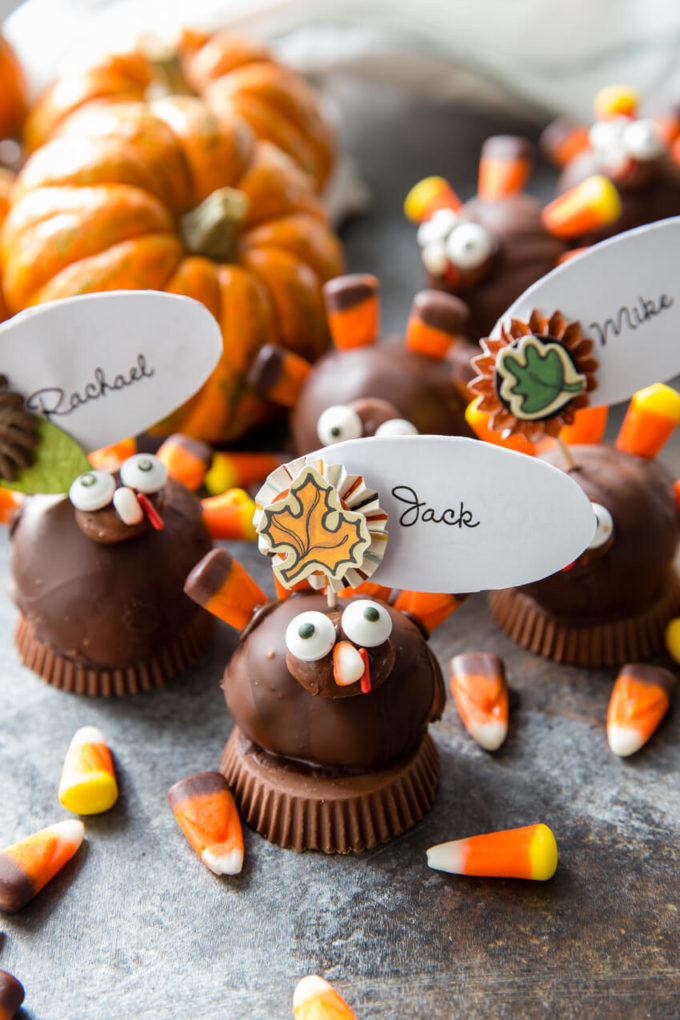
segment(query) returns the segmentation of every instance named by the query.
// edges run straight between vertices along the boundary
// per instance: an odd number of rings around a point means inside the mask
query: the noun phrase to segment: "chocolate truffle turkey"
[[[481,396],[469,419],[488,414],[498,442],[503,443],[500,430],[519,432],[531,444],[536,455],[569,473],[591,499],[598,524],[590,545],[572,565],[540,581],[490,593],[490,611],[503,630],[522,646],[559,662],[592,667],[618,665],[650,656],[662,650],[665,626],[680,610],[680,585],[672,566],[680,533],[676,481],[655,458],[680,419],[680,395],[667,386],[658,383],[634,394],[615,444],[602,443],[607,417],[607,408],[586,406],[598,363],[589,354],[593,343],[583,337],[578,323],[569,323],[557,312],[549,319],[534,311],[528,324],[513,319],[498,338],[482,341],[486,352],[476,361],[480,374],[471,385]],[[560,358],[563,387],[557,396],[541,385],[532,390],[530,385],[541,365],[553,370]],[[552,408],[540,410],[538,403],[546,392],[553,399]]]
[[[271,400],[291,409],[290,426],[294,451],[297,456],[348,439],[374,435],[429,434],[473,436],[463,414],[470,397],[465,383],[471,378],[470,360],[480,349],[465,338],[468,311],[456,297],[426,290],[415,296],[404,340],[394,337],[378,343],[378,279],[366,273],[335,278],[324,286],[323,292],[334,347],[312,366],[294,353],[269,345],[261,350],[249,377],[251,384]]]
[[[562,171],[557,186],[558,193],[569,191],[593,174],[603,174],[613,181],[620,195],[621,215],[609,224],[584,224],[574,239],[580,244],[589,244],[644,224],[680,214],[680,115],[677,108],[659,116],[641,116],[638,110],[639,98],[636,92],[628,87],[614,86],[602,90],[595,98],[595,121],[589,129],[565,118],[560,118],[547,127],[541,138],[541,144],[546,153]]]
[[[386,514],[380,509],[377,494],[366,488],[362,479],[316,460],[311,466],[301,459],[274,472],[258,495],[256,520],[262,547],[273,557],[276,580],[297,590],[272,602],[223,548],[212,552],[192,571],[185,589],[191,597],[241,632],[238,647],[226,668],[222,683],[227,706],[236,724],[223,754],[221,766],[245,820],[267,838],[286,847],[337,852],[359,851],[396,836],[421,818],[431,807],[439,771],[438,753],[427,731],[429,722],[439,717],[445,700],[442,673],[427,643],[427,634],[458,605],[454,597],[403,592],[395,594],[366,580],[381,558],[386,538]],[[361,556],[336,558],[336,551],[351,536],[353,555],[355,536],[365,531]],[[334,530],[327,532],[328,514],[336,514]]]
[[[493,136],[484,142],[480,159],[477,195],[464,203],[442,177],[428,177],[414,186],[404,203],[407,217],[419,224],[417,239],[430,286],[452,293],[464,302],[469,310],[468,335],[475,340],[488,335],[508,307],[533,283],[557,266],[568,253],[569,242],[584,233],[584,225],[593,230],[618,218],[621,208],[614,184],[598,175],[543,208],[539,200],[523,192],[532,169],[532,147],[526,139],[513,136]]]

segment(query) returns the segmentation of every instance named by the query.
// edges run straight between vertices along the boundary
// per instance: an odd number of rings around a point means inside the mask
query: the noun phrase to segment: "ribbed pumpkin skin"
[[[1,228],[6,216],[9,205],[9,197],[14,181],[14,174],[4,168],[0,167],[0,228]],[[8,317],[9,313],[5,303],[2,282],[2,275],[0,271],[0,323]]]
[[[9,43],[0,35],[0,139],[19,137],[28,108],[26,80],[17,57]]]
[[[165,290],[202,300],[222,325],[224,353],[216,371],[200,392],[161,426],[162,433],[177,430],[214,442],[233,439],[267,418],[271,409],[246,386],[245,375],[261,345],[276,342],[314,360],[327,345],[327,328],[320,289],[323,282],[342,271],[342,253],[309,177],[271,143],[256,138],[243,118],[226,110],[216,112],[198,97],[181,96],[145,101],[112,100],[108,97],[75,104],[75,112],[58,120],[51,139],[34,152],[19,175],[0,241],[7,304],[12,312],[43,301],[94,291],[143,288]],[[249,207],[232,251],[218,257],[192,253],[180,234],[180,218],[225,186],[246,195]],[[112,60],[98,83],[144,82],[143,67],[131,60]],[[51,92],[51,105],[63,109],[78,91],[57,86]],[[49,111],[46,101],[27,125],[31,134]],[[86,75],[80,82],[92,86]]]

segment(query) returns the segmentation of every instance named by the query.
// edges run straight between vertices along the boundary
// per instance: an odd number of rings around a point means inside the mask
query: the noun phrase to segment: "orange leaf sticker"
[[[323,478],[313,466],[306,466],[292,483],[287,496],[264,508],[258,528],[270,555],[277,554],[282,558],[272,567],[280,582],[288,589],[314,572],[321,572],[330,580],[341,581],[348,570],[360,567],[371,540],[364,514],[343,508],[335,487]]]

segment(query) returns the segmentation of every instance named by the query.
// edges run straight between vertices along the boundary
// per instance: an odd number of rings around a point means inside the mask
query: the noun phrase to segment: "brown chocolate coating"
[[[618,220],[604,228],[575,239],[574,244],[578,246],[591,244],[635,227],[680,214],[680,169],[668,156],[646,164],[640,164],[634,173],[613,179],[621,200],[622,212]],[[592,174],[607,174],[594,150],[586,150],[569,162],[560,176],[557,186],[558,195],[565,192]]]
[[[401,339],[394,338],[379,344],[344,351],[332,350],[318,361],[305,381],[291,416],[291,430],[296,456],[318,449],[322,445],[317,434],[317,422],[322,412],[331,405],[349,404],[362,398],[377,398],[391,403],[401,417],[411,422],[421,434],[430,434],[474,436],[464,417],[465,402],[454,380],[455,372],[453,359],[439,360],[408,350]],[[470,345],[455,343],[452,349],[464,348],[468,362]]]
[[[170,478],[166,484],[163,531],[149,529],[144,534],[110,546],[87,538],[76,522],[75,511],[67,497],[29,496],[11,531],[11,596],[41,642],[78,664],[96,668],[122,668],[134,665],[162,651],[202,610],[182,592],[185,578],[193,566],[213,545],[202,518],[200,502],[181,485]]]
[[[580,468],[569,472],[591,500],[600,503],[610,511],[614,522],[613,542],[601,550],[587,550],[572,568],[518,589],[534,599],[548,615],[562,622],[577,625],[608,622],[633,617],[647,610],[663,592],[671,572],[680,531],[671,475],[658,461],[634,456],[607,444],[569,447]],[[563,468],[563,458],[556,448],[541,458]]]
[[[469,280],[462,273],[460,283],[451,287],[442,277],[431,277],[431,285],[455,294],[467,303],[470,314],[468,335],[475,340],[488,336],[493,326],[518,296],[533,283],[555,267],[559,258],[567,249],[566,244],[548,233],[541,221],[541,205],[537,199],[525,194],[518,194],[492,200],[476,197],[465,203],[459,212],[460,222],[472,222],[480,224],[487,230],[495,244],[496,250],[484,272],[472,271]]]
[[[418,628],[403,614],[386,605],[394,625],[389,640],[395,648],[395,663],[385,681],[369,693],[335,698],[313,695],[292,676],[286,664],[285,629],[294,616],[309,610],[324,612],[328,609],[324,594],[299,592],[261,614],[256,626],[250,629],[226,668],[222,684],[229,712],[246,737],[270,753],[332,769],[368,771],[383,767],[415,749],[424,736],[429,721],[438,716],[444,695],[442,671]],[[340,598],[338,607],[343,610],[352,599]]]

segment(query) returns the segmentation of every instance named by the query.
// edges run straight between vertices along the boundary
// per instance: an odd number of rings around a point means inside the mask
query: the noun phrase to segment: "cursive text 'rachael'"
[[[154,369],[148,367],[144,354],[139,354],[136,362],[127,373],[117,374],[110,383],[107,379],[104,370],[99,367],[95,368],[92,381],[88,382],[80,389],[69,393],[60,387],[43,387],[28,396],[25,403],[28,410],[47,417],[67,415],[89,402],[124,389],[155,374]]]

